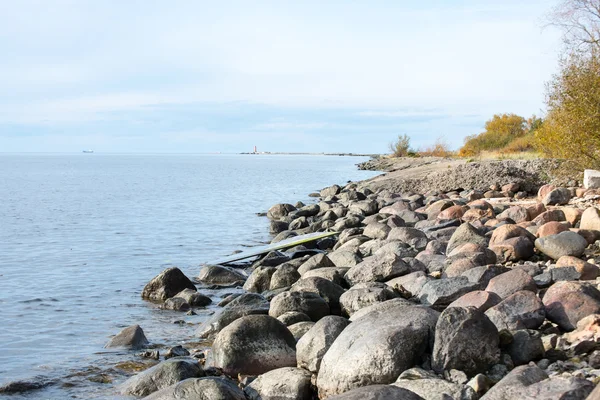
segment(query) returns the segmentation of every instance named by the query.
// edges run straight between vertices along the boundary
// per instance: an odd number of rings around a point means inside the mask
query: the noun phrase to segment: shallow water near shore
[[[6,398],[118,398],[113,383],[101,383],[106,372],[120,362],[134,359],[131,354],[105,351],[103,345],[124,326],[140,323],[151,343],[175,345],[178,338],[191,340],[197,325],[212,312],[210,307],[194,316],[157,309],[155,305],[141,300],[140,292],[148,281],[168,266],[178,266],[190,277],[196,276],[202,263],[217,259],[245,246],[258,245],[270,240],[267,218],[256,216],[278,202],[315,201],[308,194],[335,183],[370,178],[378,173],[357,170],[355,163],[366,161],[365,157],[258,155],[124,155],[90,154],[0,154],[0,374],[0,384],[40,376],[57,382],[48,388]],[[174,324],[183,319],[187,324]]]

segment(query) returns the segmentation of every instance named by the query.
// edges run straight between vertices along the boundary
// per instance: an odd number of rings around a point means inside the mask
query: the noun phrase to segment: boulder
[[[541,369],[535,365],[523,365],[515,368],[511,371],[487,392],[480,400],[512,400],[522,398],[523,393],[528,386],[544,380],[548,378],[548,375]]]
[[[552,221],[542,225],[538,228],[536,233],[537,237],[544,237],[554,235],[562,232],[569,231],[570,227],[571,227],[569,223],[563,222]]]
[[[378,222],[374,222],[376,223],[371,223],[366,226],[363,233],[364,235],[373,239],[386,239],[391,229],[387,224]]]
[[[321,268],[329,268],[337,266],[329,259],[327,255],[323,254],[316,254],[310,258],[298,268],[298,273],[301,275],[311,270]]]
[[[552,190],[543,196],[542,200],[541,200],[544,205],[561,205],[568,204],[572,196],[571,192],[568,188],[560,187],[561,188],[556,188]]]
[[[294,324],[288,325],[286,325],[294,337],[297,342],[315,323],[311,321],[301,321],[303,322],[298,322]]]
[[[488,239],[481,235],[475,227],[469,223],[463,223],[453,234],[450,239],[448,243],[447,250],[446,254],[450,254],[455,248],[467,243],[472,243],[479,244],[484,246],[488,246]]]
[[[595,170],[591,169],[585,169],[584,172],[584,176],[583,185],[585,189],[600,189],[600,171]]]
[[[385,284],[372,282],[374,283],[365,283],[357,284],[340,296],[340,303],[342,311],[342,315],[347,316],[351,316],[357,311],[370,305],[392,299],[398,296]]]
[[[496,293],[478,290],[465,294],[450,304],[448,307],[474,307],[483,312],[496,305],[500,303],[503,300]]]
[[[513,294],[505,299],[497,305],[492,307],[485,312],[487,317],[494,323],[499,331],[503,330],[536,329],[540,327],[545,320],[546,314],[544,305],[534,292],[528,291],[521,291]]]
[[[260,266],[255,268],[242,287],[248,292],[261,293],[270,289],[271,279],[273,275],[276,271],[276,268],[272,267]]]
[[[489,266],[476,267],[462,273],[461,276],[468,278],[469,281],[480,285],[480,287],[485,288],[493,278],[511,270],[501,265],[487,265]]]
[[[535,242],[535,246],[539,251],[556,260],[563,256],[572,256],[579,257],[583,254],[588,244],[586,240],[580,235],[574,232],[567,231],[554,235],[538,238]]]
[[[340,193],[341,189],[342,188],[338,185],[332,185],[332,186],[325,188],[320,191],[320,195],[322,198],[335,196]]]
[[[264,314],[268,314],[270,305],[268,301],[261,295],[252,293],[246,293],[237,297],[227,304],[220,312],[215,314],[207,321],[201,325],[196,334],[202,338],[208,338],[218,333],[232,322],[242,317],[249,315]]]
[[[492,278],[489,282],[485,290],[489,292],[495,293],[499,296],[504,299],[517,292],[523,290],[527,290],[536,293],[537,291],[537,286],[531,276],[521,269],[513,269],[505,273]]]
[[[190,358],[178,358],[169,359],[135,375],[123,383],[120,388],[121,393],[125,395],[140,396],[147,396],[152,393],[168,387],[188,378],[194,378],[203,376],[204,374],[197,361]]]
[[[497,219],[502,220],[510,219],[516,223],[524,222],[530,220],[529,214],[526,208],[521,206],[512,206],[505,210],[501,213],[497,215]]]
[[[553,221],[566,221],[565,215],[563,211],[559,209],[554,209],[552,210],[546,211],[540,214],[532,220],[532,223],[538,226],[540,226],[546,223]]]
[[[180,297],[173,297],[166,300],[165,301],[162,306],[163,309],[178,311],[182,311],[183,312],[188,311],[192,308],[190,304],[186,302],[186,300]]]
[[[408,390],[392,385],[370,385],[372,386],[361,387],[351,390],[342,394],[326,398],[329,400],[424,400],[422,397]]]
[[[398,227],[390,230],[390,231],[387,237],[390,240],[398,240],[402,242],[406,243],[415,248],[419,250],[425,249],[427,245],[428,241],[427,235],[423,232],[417,229],[408,227]]]
[[[381,302],[375,303],[366,307],[362,308],[354,313],[349,319],[350,322],[353,322],[372,312],[382,313],[389,309],[391,309],[402,305],[411,306],[416,304],[403,298],[394,298],[392,299]]]
[[[210,297],[203,295],[195,290],[189,289],[185,289],[178,293],[173,297],[178,298],[182,298],[187,303],[191,306],[196,307],[204,307],[209,305],[213,302]]]
[[[298,368],[285,367],[269,371],[259,376],[247,386],[244,390],[249,400],[311,400],[313,395],[311,387],[311,375],[308,371]]]
[[[178,293],[187,288],[192,290],[196,290],[195,286],[183,273],[180,269],[176,267],[166,269],[151,280],[144,288],[141,295],[143,299],[155,301],[163,301],[174,296]]]
[[[416,271],[400,277],[392,279],[385,284],[391,288],[392,288],[406,298],[409,298],[417,295],[425,284],[432,278],[427,275],[422,271]]]
[[[562,210],[565,216],[567,222],[568,222],[572,225],[570,226],[575,226],[581,219],[582,213],[583,215],[583,210],[577,208],[571,207],[563,207]]]
[[[290,292],[310,292],[318,295],[326,301],[332,314],[339,315],[341,312],[340,302],[339,301],[340,297],[345,291],[342,287],[324,278],[318,277],[306,277],[308,278],[303,278],[298,281],[291,287]]]
[[[583,399],[596,400],[597,398],[590,394],[594,389],[594,384],[586,379],[575,377],[567,378],[565,377],[553,376],[548,379],[532,384],[525,389],[522,394],[524,400],[535,400],[574,399]]]
[[[497,328],[482,312],[473,307],[466,308],[458,307],[451,307],[442,312],[436,324],[434,346],[432,356],[432,369],[440,374],[453,369],[462,371],[471,377],[499,362],[499,337]]]
[[[431,280],[424,284],[417,296],[422,304],[433,306],[447,306],[458,298],[467,293],[479,289],[479,285],[476,283],[470,282],[468,278],[462,276],[458,277],[435,280]]]
[[[547,318],[558,325],[561,329],[570,331],[575,329],[578,321],[589,315],[593,314],[600,313],[600,291],[594,286],[581,282],[576,282],[562,281],[554,284],[546,291],[542,300],[546,310]]]
[[[595,265],[584,261],[578,258],[570,256],[563,256],[558,259],[556,264],[556,268],[570,267],[574,267],[581,275],[580,280],[595,280],[600,274],[600,269]]]
[[[284,292],[275,296],[271,301],[269,312],[269,316],[276,318],[288,311],[297,311],[302,312],[309,316],[315,322],[325,316],[330,314],[330,308],[327,302],[321,297],[318,294],[310,292],[299,291],[297,292]]]
[[[354,285],[358,283],[375,282],[383,282],[406,274],[410,272],[410,266],[397,255],[388,253],[381,256],[373,256],[365,258],[362,262],[351,268],[345,275],[345,279],[350,285]]]
[[[242,285],[246,280],[246,276],[240,272],[233,269],[217,265],[207,265],[202,268],[198,276],[198,280],[204,284],[230,286],[235,285]]]
[[[476,400],[478,397],[472,388],[468,386],[451,382],[436,377],[434,378],[410,379],[398,379],[393,385],[410,391],[420,396],[424,399],[431,400],[448,400],[452,399],[467,400]]]
[[[513,333],[513,340],[506,348],[507,353],[510,355],[514,365],[523,365],[533,361],[543,359],[545,351],[540,332],[533,330],[524,329],[526,330],[519,330]]]
[[[327,316],[318,321],[314,326],[299,339],[296,346],[297,354],[297,367],[305,369],[313,373],[318,373],[322,359],[333,343],[343,330],[348,326],[349,322],[347,319],[337,316]]]
[[[146,347],[149,343],[144,333],[142,328],[138,325],[134,325],[123,329],[108,342],[104,347],[107,348],[117,348],[136,349],[140,349]]]
[[[307,322],[311,321],[309,316],[301,312],[294,311],[290,311],[283,314],[276,318],[288,327],[297,323],[302,322]]]
[[[320,278],[326,279],[338,285],[343,287],[347,287],[348,285],[344,278],[345,275],[350,268],[340,268],[337,267],[333,268],[321,268],[309,271],[304,274],[303,278],[319,277]]]
[[[272,220],[277,220],[287,215],[292,211],[296,210],[296,209],[293,205],[289,204],[274,204],[267,212],[267,217]]]
[[[515,237],[490,246],[490,249],[496,254],[498,262],[505,262],[510,261],[514,262],[528,259],[534,255],[534,245],[532,241],[525,237]]]
[[[269,290],[274,290],[282,288],[289,287],[299,280],[301,276],[296,269],[291,264],[285,263],[277,268],[273,273],[270,280],[269,286]]]
[[[245,375],[258,375],[281,367],[296,367],[296,354],[295,350],[296,340],[286,326],[273,317],[262,315],[250,315],[239,319],[233,322],[221,331],[217,336],[212,347],[214,366],[221,369],[230,376]]]
[[[184,380],[181,382],[158,391],[149,396],[144,398],[144,400],[181,400],[185,399],[204,400],[246,400],[244,393],[236,384],[234,381],[223,377],[212,377],[192,378]]]
[[[403,371],[416,365],[425,353],[433,336],[434,329],[439,313],[425,307],[399,304],[382,312],[373,311],[355,321],[345,328],[333,343],[323,358],[317,379],[317,385],[320,397],[325,398],[363,386],[393,383]]]
[[[523,237],[533,241],[536,239],[530,232],[520,226],[511,224],[507,224],[497,227],[493,232],[489,243],[490,247],[500,243],[504,242],[509,239]]]
[[[581,217],[580,225],[580,229],[589,230],[593,230],[600,231],[600,209],[593,207],[588,207],[583,213]]]

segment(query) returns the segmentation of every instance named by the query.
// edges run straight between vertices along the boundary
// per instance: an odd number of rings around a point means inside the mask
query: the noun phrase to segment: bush
[[[421,156],[444,157],[449,157],[453,155],[453,151],[450,151],[449,147],[443,137],[439,137],[434,144],[423,149],[417,153]]]
[[[485,125],[485,132],[479,134],[466,137],[464,145],[459,151],[459,156],[466,157],[476,155],[484,151],[495,151],[503,149],[513,141],[527,134],[528,132],[528,122],[523,117],[513,114],[495,114],[492,119],[487,121]],[[531,125],[535,124],[537,120],[534,115],[531,120]]]
[[[403,157],[408,156],[411,151],[410,148],[410,137],[405,134],[403,135],[399,135],[397,141],[389,144],[389,148],[392,153],[393,157]]]
[[[562,61],[561,72],[548,84],[546,101],[548,109],[548,115],[542,127],[537,131],[536,136],[540,151],[550,157],[566,159],[572,167],[580,170],[587,168],[600,169],[600,58],[594,53],[589,54],[573,53]]]

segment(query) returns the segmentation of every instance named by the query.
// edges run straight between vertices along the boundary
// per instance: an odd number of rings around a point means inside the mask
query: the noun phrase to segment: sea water
[[[197,316],[162,310],[140,298],[141,290],[148,281],[167,267],[178,266],[189,277],[197,276],[201,265],[250,246],[264,244],[270,240],[268,219],[257,215],[277,202],[316,201],[307,195],[335,183],[340,184],[373,176],[374,172],[358,171],[355,165],[366,157],[276,155],[133,155],[88,154],[0,154],[0,385],[17,380],[51,381],[55,383],[44,389],[9,397],[14,399],[79,398],[118,398],[113,372],[115,363],[134,358],[133,354],[105,351],[102,346],[123,327],[139,323],[151,342],[173,344],[193,337],[196,327],[214,311],[215,306],[199,311]],[[186,324],[172,323],[184,319]]]

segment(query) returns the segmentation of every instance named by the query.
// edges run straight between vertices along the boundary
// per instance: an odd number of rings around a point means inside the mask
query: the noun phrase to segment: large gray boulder
[[[465,294],[479,289],[481,285],[469,281],[469,279],[463,276],[448,278],[436,280],[431,280],[424,284],[417,296],[422,304],[433,306],[447,306]]]
[[[243,286],[244,290],[248,292],[261,293],[270,289],[272,275],[273,276],[277,268],[264,266],[260,266],[255,268],[246,281]]]
[[[340,315],[341,311],[339,300],[341,295],[346,291],[341,286],[327,279],[319,277],[307,277],[299,280],[291,287],[290,292],[309,292],[317,294],[327,302],[329,306],[331,314]]]
[[[268,314],[269,310],[270,304],[263,296],[253,293],[246,293],[237,297],[230,302],[218,313],[214,315],[207,321],[203,323],[197,331],[197,335],[202,338],[207,338],[215,335],[232,322],[244,316],[262,314]]]
[[[151,280],[144,288],[141,294],[142,298],[153,301],[163,301],[174,296],[178,293],[187,288],[195,291],[196,289],[195,285],[186,277],[180,269],[176,267],[166,269]]]
[[[522,399],[527,400],[553,400],[557,399],[566,400],[577,400],[581,399],[598,400],[592,393],[594,389],[594,383],[586,379],[575,377],[570,378],[554,376],[547,379],[528,386],[522,395]]]
[[[436,372],[441,374],[452,369],[463,371],[469,376],[473,376],[499,362],[499,336],[497,328],[482,312],[473,307],[464,308],[460,307],[452,307],[446,309],[439,317],[435,331],[435,339],[432,357],[432,367]]]
[[[183,380],[190,378],[200,377],[204,374],[196,359],[177,357],[162,362],[152,367],[133,376],[123,383],[120,388],[121,393],[125,395],[142,396],[146,396],[161,389],[166,388]]]
[[[313,373],[318,373],[320,366],[323,357],[340,333],[349,325],[349,321],[343,317],[335,316],[326,316],[320,320],[298,341],[296,346],[297,356],[297,364],[299,368],[303,368]]]
[[[226,286],[239,285],[243,285],[246,280],[246,276],[240,272],[233,269],[217,265],[207,265],[202,267],[198,276],[199,281],[206,284]]]
[[[488,240],[485,236],[481,235],[477,229],[467,222],[462,224],[452,235],[448,243],[446,254],[448,255],[456,248],[467,243],[479,244],[483,246],[488,246]]]
[[[415,248],[419,250],[425,249],[429,240],[424,232],[414,228],[406,227],[399,227],[391,229],[389,233],[387,238],[390,240],[398,240],[402,242],[406,243]]]
[[[393,383],[403,371],[417,364],[428,349],[433,336],[435,326],[439,313],[426,307],[398,304],[399,306],[381,311],[374,311],[351,323],[338,337],[333,343],[323,358],[317,380],[320,397],[325,398],[362,386]]]
[[[142,348],[148,345],[149,343],[144,333],[142,328],[138,325],[134,325],[123,329],[108,342],[105,346],[105,348],[115,348],[138,349]]]
[[[544,305],[534,292],[528,291],[520,291],[510,296],[498,304],[490,308],[485,312],[488,318],[492,321],[499,331],[504,330],[537,329],[543,324],[546,314]]]
[[[269,315],[276,318],[285,313],[291,311],[296,311],[304,313],[310,317],[315,322],[325,316],[330,315],[330,307],[326,301],[316,293],[301,291],[284,292],[277,295],[272,299],[269,311]]]
[[[211,298],[200,293],[195,290],[188,289],[184,289],[184,290],[176,294],[173,298],[181,298],[187,303],[191,306],[198,307],[203,307],[207,306],[212,303]]]
[[[588,245],[587,241],[582,236],[575,232],[570,231],[567,231],[556,234],[536,239],[535,246],[539,251],[556,260],[564,256],[571,256],[578,257],[582,255]]]
[[[340,303],[342,315],[347,316],[352,316],[356,311],[374,304],[398,297],[398,295],[390,288],[386,285],[382,283],[370,282],[372,283],[363,283],[357,284],[340,296]]]
[[[313,395],[311,387],[311,373],[303,369],[297,368],[286,367],[269,371],[259,376],[247,386],[244,390],[249,400],[311,400]]]
[[[354,389],[339,395],[327,398],[327,400],[424,400],[422,397],[408,390],[392,385],[372,385]]]
[[[300,279],[300,275],[297,271],[297,269],[293,266],[287,263],[285,263],[277,268],[275,272],[272,274],[269,287],[269,290],[274,290],[289,287],[295,283],[296,281]]]
[[[447,381],[443,379],[435,378],[424,378],[422,379],[398,379],[393,385],[410,391],[420,396],[424,399],[429,400],[475,400],[479,398],[471,387]]]
[[[512,400],[521,398],[526,388],[531,385],[548,378],[548,375],[541,369],[535,365],[531,366],[527,365],[514,368],[514,369],[487,392],[480,400]]]
[[[302,275],[307,272],[314,269],[325,268],[330,268],[335,267],[335,264],[329,259],[327,255],[323,254],[316,254],[310,258],[305,262],[298,268],[298,274]]]
[[[398,256],[392,253],[388,253],[381,256],[373,256],[365,258],[362,262],[351,268],[345,275],[345,279],[351,286],[358,283],[373,282],[384,282],[389,280],[406,274],[410,272],[410,266]]]
[[[237,387],[236,382],[223,377],[205,377],[203,378],[191,378],[158,391],[147,397],[143,400],[185,400],[189,399],[200,400],[247,400],[242,390]]]
[[[296,340],[284,324],[272,317],[263,315],[251,315],[236,320],[220,332],[214,341],[212,349],[214,366],[221,369],[230,376],[245,375],[258,375],[281,367],[296,367]]]

